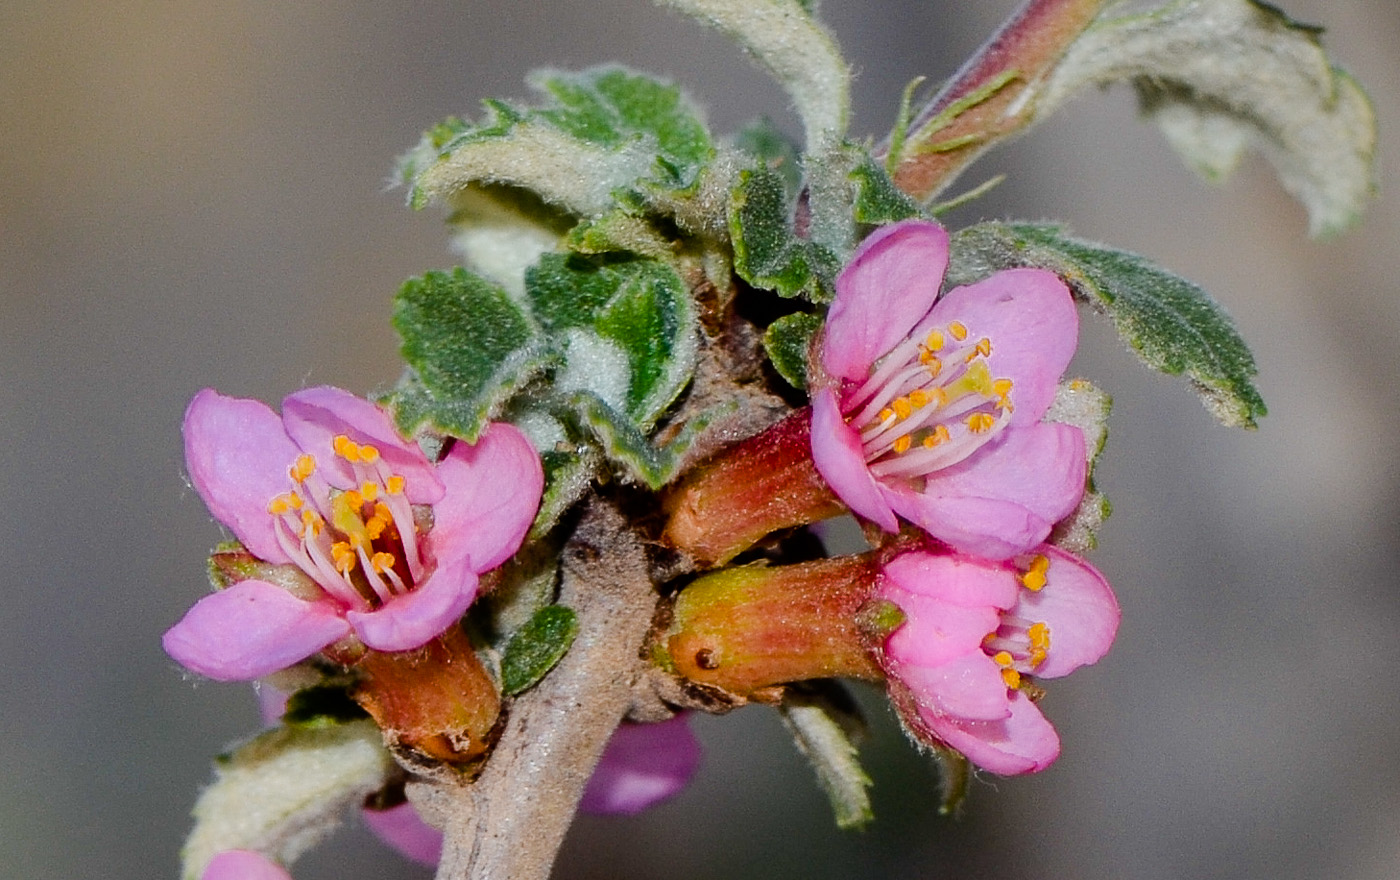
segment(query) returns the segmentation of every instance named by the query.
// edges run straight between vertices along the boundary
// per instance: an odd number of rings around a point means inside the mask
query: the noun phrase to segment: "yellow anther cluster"
[[[1037,554],[1031,560],[1027,571],[1018,577],[1022,585],[1033,592],[1039,592],[1046,584],[1049,559],[1041,554]]]
[[[902,454],[908,451],[912,444],[912,440],[910,436],[906,434],[896,439],[893,444],[893,449],[897,454]]]
[[[383,573],[387,570],[392,569],[395,563],[395,557],[391,554],[387,552],[377,552],[371,558],[371,562],[372,566],[377,573]]]
[[[1009,396],[1013,386],[1012,380],[1004,378],[993,381],[992,392],[997,397],[996,406],[1000,409],[1007,411],[1013,411],[1013,406]]]
[[[992,429],[996,424],[996,418],[987,413],[974,413],[967,418],[966,423],[970,431],[974,433],[983,433]]]
[[[302,515],[302,522],[303,534],[309,532],[313,537],[319,535],[324,526],[324,521],[319,514],[311,510],[303,510]]]
[[[404,490],[406,481],[404,477],[400,475],[391,475],[386,482],[386,488],[389,493],[395,495],[402,494]]]
[[[1031,647],[1029,662],[1033,669],[1037,667],[1046,659],[1050,645],[1050,632],[1047,622],[1037,622],[1029,627],[1028,636]]]
[[[297,493],[287,492],[274,498],[269,504],[267,509],[269,513],[275,516],[280,516],[292,510],[300,510],[304,504],[303,500]]]
[[[334,542],[331,548],[332,561],[337,571],[347,575],[356,566],[358,559],[357,555],[350,542]]]
[[[927,336],[924,347],[930,352],[938,352],[945,346],[945,340],[943,334],[937,330],[933,330]]]
[[[955,321],[948,325],[949,333],[958,341],[964,341],[968,335],[968,329],[960,322]]]
[[[942,361],[935,355],[930,352],[925,350],[920,353],[919,359],[921,364],[927,368],[930,378],[937,378],[942,371],[943,365]]]
[[[369,482],[365,482],[360,487],[359,492],[364,501],[371,502],[377,500],[379,488],[377,484]]]
[[[997,665],[1001,667],[1001,674],[1007,687],[1014,689],[1018,688],[1020,684],[1020,673],[1012,667],[1014,661],[1012,655],[1006,651],[1000,651],[991,657]]]
[[[380,457],[379,449],[369,444],[361,445],[356,443],[345,435],[337,435],[333,440],[333,446],[335,453],[349,462],[371,464],[377,461]]]
[[[301,454],[295,461],[289,469],[289,475],[291,479],[298,483],[304,482],[308,478],[316,471],[316,463],[314,457],[309,454]]]
[[[895,414],[901,421],[908,418],[914,410],[914,406],[907,397],[900,397],[891,402],[891,406]]]
[[[939,424],[923,439],[922,444],[925,448],[931,449],[952,439],[948,429],[945,425]]]

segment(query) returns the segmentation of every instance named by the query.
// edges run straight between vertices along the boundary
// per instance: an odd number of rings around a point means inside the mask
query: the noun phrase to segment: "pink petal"
[[[386,412],[375,404],[341,389],[328,386],[317,386],[291,394],[283,400],[283,419],[286,431],[301,448],[315,457],[320,472],[329,483],[341,489],[356,487],[357,481],[349,464],[334,453],[333,438],[342,434],[359,444],[371,444],[378,449],[384,462],[392,472],[406,478],[406,494],[410,502],[416,504],[432,504],[441,498],[444,490],[431,464],[416,443],[401,438]]]
[[[584,791],[580,807],[584,812],[632,815],[678,793],[689,782],[700,762],[701,748],[683,715],[678,715],[667,721],[643,724],[623,723],[615,731]]]
[[[885,650],[888,657],[899,664],[935,667],[980,650],[982,640],[1000,625],[999,610],[989,604],[976,607],[967,607],[899,590],[881,590],[879,595],[897,604],[906,616],[905,622],[887,639]]]
[[[964,461],[928,476],[923,493],[896,486],[882,486],[884,497],[895,511],[933,536],[966,553],[997,560],[1027,552],[1045,540],[1054,524],[1075,510],[1084,492],[1086,470],[1083,434],[1078,428],[1056,423],[1041,423],[1011,429]]]
[[[899,527],[897,519],[866,463],[859,436],[843,419],[835,393],[832,389],[822,389],[812,399],[812,459],[818,471],[838,497],[856,514],[876,523],[889,532],[897,532]]]
[[[1003,565],[993,564],[981,559],[955,554],[912,551],[899,554],[882,568],[885,576],[902,590],[963,606],[993,606],[1000,609],[1010,609],[1017,601],[1019,584],[1013,572]]]
[[[246,580],[199,600],[163,637],[163,646],[169,655],[190,670],[219,681],[251,680],[291,666],[347,635],[350,629],[335,605],[328,601],[307,602],[266,581]]]
[[[909,220],[882,227],[863,241],[836,280],[836,295],[830,310],[821,347],[821,364],[830,375],[863,383],[875,361],[892,350],[929,311],[935,302],[948,262],[948,234],[940,225],[920,220]]]
[[[1040,549],[1050,560],[1046,585],[1038,592],[1022,591],[1020,604],[1013,613],[1028,620],[1047,622],[1050,630],[1050,649],[1043,663],[1034,670],[1035,677],[1060,677],[1082,666],[1094,663],[1107,653],[1113,642],[1121,615],[1117,601],[1108,583],[1098,571],[1086,562],[1054,547],[1047,546]]]
[[[290,562],[277,540],[274,519],[267,511],[270,500],[292,488],[287,469],[301,452],[285,432],[280,418],[260,401],[223,396],[212,389],[203,389],[194,397],[186,411],[183,428],[186,462],[191,482],[216,519],[228,527],[252,554],[266,561],[279,564]]]
[[[995,721],[1009,717],[1008,689],[998,666],[979,648],[940,666],[930,667],[900,664],[895,667],[894,673],[913,694],[920,705],[940,715],[972,720]]]
[[[380,608],[369,612],[347,611],[346,619],[364,644],[372,649],[389,652],[409,650],[422,646],[457,623],[476,597],[479,582],[470,558],[463,558],[447,565],[439,564],[427,580],[408,593],[395,597]]]
[[[384,843],[409,860],[430,867],[436,866],[440,860],[443,843],[443,834],[423,821],[410,803],[406,802],[385,810],[362,809],[361,814],[366,824]]]
[[[1001,721],[968,721],[920,713],[923,719],[944,742],[961,752],[974,764],[991,772],[1004,775],[1013,775],[1043,770],[1055,761],[1060,751],[1060,740],[1052,725],[1024,694],[1016,692],[1011,700],[1009,717]]]
[[[428,539],[439,566],[468,554],[476,571],[481,572],[495,568],[515,553],[527,532],[538,509],[543,488],[543,473],[540,458],[525,435],[511,424],[492,423],[474,446],[459,440],[437,467],[437,474],[446,488],[443,498],[434,506],[434,524]]]
[[[291,875],[282,867],[259,853],[248,850],[228,850],[217,854],[208,864],[201,875],[201,880],[291,880]]]
[[[987,337],[993,342],[987,361],[994,378],[1012,379],[1013,426],[1030,425],[1039,420],[1053,400],[1060,379],[1077,347],[1078,315],[1069,290],[1056,274],[1041,269],[1013,269],[998,272],[982,281],[948,291],[935,307],[925,323],[945,325],[952,321],[962,321],[974,338]]]

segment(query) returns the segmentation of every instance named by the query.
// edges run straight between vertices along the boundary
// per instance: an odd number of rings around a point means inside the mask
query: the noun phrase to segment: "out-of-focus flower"
[[[836,281],[836,294],[821,342],[813,386],[812,453],[817,468],[843,502],[859,515],[894,533],[900,516],[961,551],[1001,560],[1027,551],[1044,541],[1054,523],[1073,512],[1083,493],[1086,467],[1082,432],[1072,426],[1041,422],[1077,344],[1078,319],[1070,292],[1056,274],[1038,269],[1011,269],[939,295],[948,259],[948,234],[937,224],[913,219],[885,227],[866,238]]]
[[[1059,737],[1035,703],[1043,692],[1030,679],[1060,677],[1103,656],[1112,644],[1120,617],[1117,601],[1102,575],[1085,562],[1048,544],[1012,561],[993,562],[956,553],[921,550],[902,553],[886,563],[875,596],[897,605],[905,619],[886,639],[882,659],[895,703],[906,721],[918,734],[961,751],[973,763],[998,774],[1034,772],[1049,766],[1060,753]]]
[[[390,652],[419,648],[457,621],[476,597],[479,574],[499,565],[516,552],[537,510],[544,482],[539,458],[524,435],[510,424],[491,424],[474,446],[457,441],[440,462],[432,463],[415,443],[400,437],[382,408],[340,389],[317,386],[286,397],[281,417],[259,401],[226,397],[208,388],[196,395],[186,414],[184,428],[186,457],[191,481],[212,512],[257,559],[281,568],[275,582],[255,576],[200,600],[164,637],[165,651],[189,669],[218,680],[250,680],[290,666],[353,634],[365,647]]]
[[[201,880],[291,880],[290,874],[282,867],[260,853],[247,850],[229,850],[218,854],[208,864],[201,875]]]

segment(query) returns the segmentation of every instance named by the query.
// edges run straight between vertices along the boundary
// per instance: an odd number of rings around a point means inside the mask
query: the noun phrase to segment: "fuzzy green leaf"
[[[782,719],[792,734],[799,749],[810,761],[821,785],[830,800],[838,827],[845,829],[861,828],[874,819],[868,791],[871,781],[859,762],[856,741],[865,734],[865,726],[855,702],[838,682],[820,681],[792,687],[779,708]]]
[[[547,254],[526,276],[527,294],[539,322],[553,337],[566,339],[566,365],[558,384],[568,390],[589,390],[627,414],[641,431],[648,431],[691,379],[697,357],[696,320],[692,301],[683,282],[667,264],[647,259],[596,260],[579,255]]]
[[[535,75],[531,84],[548,99],[542,108],[520,108],[494,101],[485,102],[487,112],[481,122],[472,125],[454,117],[426,132],[419,144],[399,161],[399,177],[410,186],[410,202],[415,208],[482,183],[511,184],[531,191],[547,202],[582,216],[602,214],[614,205],[616,191],[642,186],[682,190],[692,187],[715,154],[711,138],[686,98],[673,86],[615,65],[571,73],[548,71]]]
[[[349,808],[383,786],[396,765],[383,744],[380,729],[369,719],[340,724],[324,717],[317,721],[275,728],[255,738],[218,760],[215,781],[202,792],[193,811],[195,824],[182,852],[182,878],[196,880],[216,853],[233,849],[259,850],[286,866],[334,829]]]
[[[815,18],[810,0],[656,0],[657,4],[675,8],[721,31],[744,47],[752,58],[771,73],[789,93],[804,124],[808,150],[816,150],[822,143],[839,141],[844,135],[849,114],[850,72],[834,40]]]
[[[775,369],[793,387],[802,391],[807,390],[807,372],[811,340],[824,323],[822,317],[811,313],[800,312],[778,318],[768,328],[763,338],[764,346]]]
[[[1295,22],[1271,4],[1252,0],[1178,0],[1151,10],[1100,19],[1073,44],[1043,86],[1034,106],[1042,117],[1083,86],[1128,81],[1136,87],[1144,109],[1188,162],[1210,180],[1229,174],[1247,148],[1256,147],[1273,164],[1284,186],[1307,207],[1313,234],[1335,233],[1354,222],[1374,193],[1375,112],[1368,98],[1351,76],[1333,67],[1320,46],[1319,28]]]
[[[578,632],[577,615],[569,608],[559,605],[551,605],[540,609],[507,643],[501,662],[502,691],[507,695],[513,696],[530,688],[546,675],[567,652]]]
[[[654,147],[661,181],[679,190],[693,185],[704,166],[714,157],[714,147],[704,126],[678,88],[620,67],[601,67],[575,74],[549,71],[535,76],[532,84],[555,98],[559,106],[538,111],[538,115],[582,141],[617,148],[632,140],[648,140]]]
[[[784,297],[802,296],[817,302],[828,302],[831,297],[831,282],[839,268],[839,261],[834,254],[818,245],[795,236],[790,225],[791,199],[780,172],[762,168],[741,172],[739,184],[731,196],[729,226],[734,248],[735,271],[746,281],[756,287],[773,291]]]
[[[409,434],[427,425],[474,443],[492,412],[551,359],[529,316],[499,287],[458,267],[450,273],[432,272],[404,284],[396,299],[393,323],[402,339],[401,352],[415,374],[391,399],[400,428]]]
[[[856,221],[867,224],[884,224],[919,216],[923,213],[915,201],[896,187],[886,171],[874,160],[867,157],[850,175],[858,187],[854,211]]]
[[[570,395],[567,402],[579,429],[594,437],[608,459],[618,465],[626,478],[640,482],[652,490],[659,489],[673,479],[686,462],[685,456],[696,436],[715,419],[732,411],[736,404],[725,404],[691,418],[669,443],[657,447],[629,420],[597,395],[586,390]]]
[[[1149,366],[1168,374],[1184,374],[1192,380],[1208,409],[1225,425],[1251,427],[1268,411],[1252,380],[1258,371],[1252,355],[1225,312],[1201,288],[1154,265],[1137,255],[1069,237],[1058,227],[1048,225],[984,223],[954,234],[948,284],[966,284],[1004,268],[1029,265],[1055,271],[1069,284],[1077,297],[1111,318],[1120,335]]]

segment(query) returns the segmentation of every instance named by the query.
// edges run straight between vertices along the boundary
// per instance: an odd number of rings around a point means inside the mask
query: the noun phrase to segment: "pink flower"
[[[291,569],[285,578],[244,580],[200,600],[162,639],[166,652],[189,669],[218,680],[248,680],[286,668],[353,634],[367,647],[381,651],[403,651],[424,645],[458,620],[476,597],[479,574],[499,565],[516,552],[537,510],[544,482],[539,458],[522,432],[507,424],[491,424],[475,446],[458,441],[436,465],[412,442],[400,437],[382,408],[339,389],[317,386],[286,397],[281,417],[259,401],[225,397],[208,388],[195,396],[183,422],[190,480],[211,511],[256,558]]]
[[[885,227],[865,239],[839,277],[819,354],[813,402],[812,453],[818,470],[850,510],[894,533],[900,516],[961,551],[995,559],[1007,559],[1044,541],[1054,523],[1073,512],[1083,493],[1086,467],[1083,434],[1073,426],[1041,422],[1077,344],[1078,317],[1068,289],[1053,272],[1013,268],[938,296],[948,259],[948,234],[937,224],[912,219]]]
[[[1121,613],[1106,580],[1089,564],[1048,544],[1015,562],[993,562],[956,553],[924,551],[905,552],[886,564],[876,595],[897,605],[906,619],[886,640],[883,660],[895,700],[907,722],[919,733],[961,751],[973,763],[995,773],[1008,775],[1042,770],[1054,761],[1060,749],[1057,733],[1034,702],[1042,692],[1028,679],[1060,677],[1103,656],[1112,644]]]
[[[689,781],[698,767],[701,754],[700,746],[682,714],[667,721],[647,724],[624,723],[616,729],[583,793],[580,811],[597,814],[636,814],[677,794]],[[443,839],[442,833],[423,822],[410,803],[405,803],[386,810],[378,811],[366,809],[362,813],[367,824],[382,841],[407,858],[420,864],[435,866],[440,858]]]
[[[282,867],[258,852],[247,850],[229,850],[217,854],[208,864],[201,875],[201,880],[291,880],[290,874]]]

